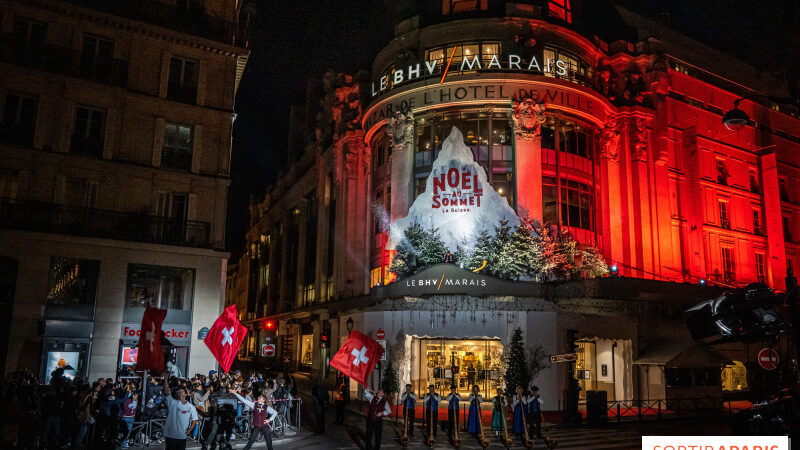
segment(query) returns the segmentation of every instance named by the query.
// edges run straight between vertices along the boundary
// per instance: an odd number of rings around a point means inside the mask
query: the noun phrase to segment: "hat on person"
[[[531,391],[537,391],[540,389],[536,386],[535,385],[531,386]]]
[[[238,369],[233,372],[235,373],[241,373],[241,370],[238,370]]]
[[[216,370],[212,370],[210,371],[209,372],[209,377],[214,375],[218,373],[217,372]]]

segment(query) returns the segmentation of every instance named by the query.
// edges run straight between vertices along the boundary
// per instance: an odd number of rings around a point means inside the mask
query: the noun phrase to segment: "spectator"
[[[169,383],[164,383],[163,391],[166,401],[168,409],[168,414],[166,423],[164,429],[164,436],[166,440],[165,450],[184,450],[186,447],[186,442],[187,436],[189,436],[199,420],[196,408],[191,403],[187,401],[187,394],[185,389],[179,388],[176,393],[178,399],[171,398]],[[168,373],[163,375],[167,377]]]

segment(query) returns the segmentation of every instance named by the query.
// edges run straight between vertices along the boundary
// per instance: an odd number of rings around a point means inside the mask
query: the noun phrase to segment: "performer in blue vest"
[[[532,394],[528,396],[528,424],[531,430],[530,435],[534,435],[539,438],[542,438],[541,431],[541,424],[542,420],[541,411],[541,407],[543,403],[539,395],[539,390],[537,386],[533,385],[530,389]]]
[[[429,392],[424,397],[426,415],[425,416],[425,425],[429,432],[429,437],[435,437],[438,426],[438,405],[441,400],[440,395],[435,392],[435,385],[429,385]]]
[[[451,391],[446,398],[448,402],[448,433],[452,436],[454,428],[458,426],[459,410],[459,403],[462,399],[458,393],[456,385],[451,385]]]
[[[415,403],[418,397],[413,393],[411,384],[407,384],[405,387],[405,392],[402,394],[401,399],[403,403],[403,413],[407,423],[408,436],[413,438],[414,432],[415,408]]]
[[[480,433],[480,404],[483,402],[482,397],[479,393],[479,388],[477,385],[473,385],[472,392],[468,398],[469,406],[467,423],[467,431],[473,434],[477,438]]]
[[[515,392],[512,404],[514,414],[513,419],[513,431],[518,437],[524,441],[524,426],[527,421],[527,417],[522,416],[528,411],[528,398],[525,394],[522,386],[517,386]],[[523,417],[526,421],[523,422]]]

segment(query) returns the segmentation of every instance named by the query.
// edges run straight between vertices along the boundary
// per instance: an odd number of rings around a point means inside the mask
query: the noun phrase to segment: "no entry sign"
[[[377,340],[381,340],[385,338],[385,334],[384,330],[380,329],[379,328],[376,332],[376,338]]]
[[[773,349],[768,348],[764,348],[759,351],[757,358],[759,364],[763,369],[768,370],[772,370],[776,369],[779,363],[779,354]]]
[[[263,356],[268,357],[272,357],[275,353],[275,344],[263,344],[262,347],[262,352]]]

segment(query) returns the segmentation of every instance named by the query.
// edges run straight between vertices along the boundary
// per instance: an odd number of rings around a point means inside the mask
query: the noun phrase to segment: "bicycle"
[[[285,435],[286,428],[288,425],[287,419],[282,415],[278,414],[274,420],[270,422],[270,426],[271,434],[279,439]]]

